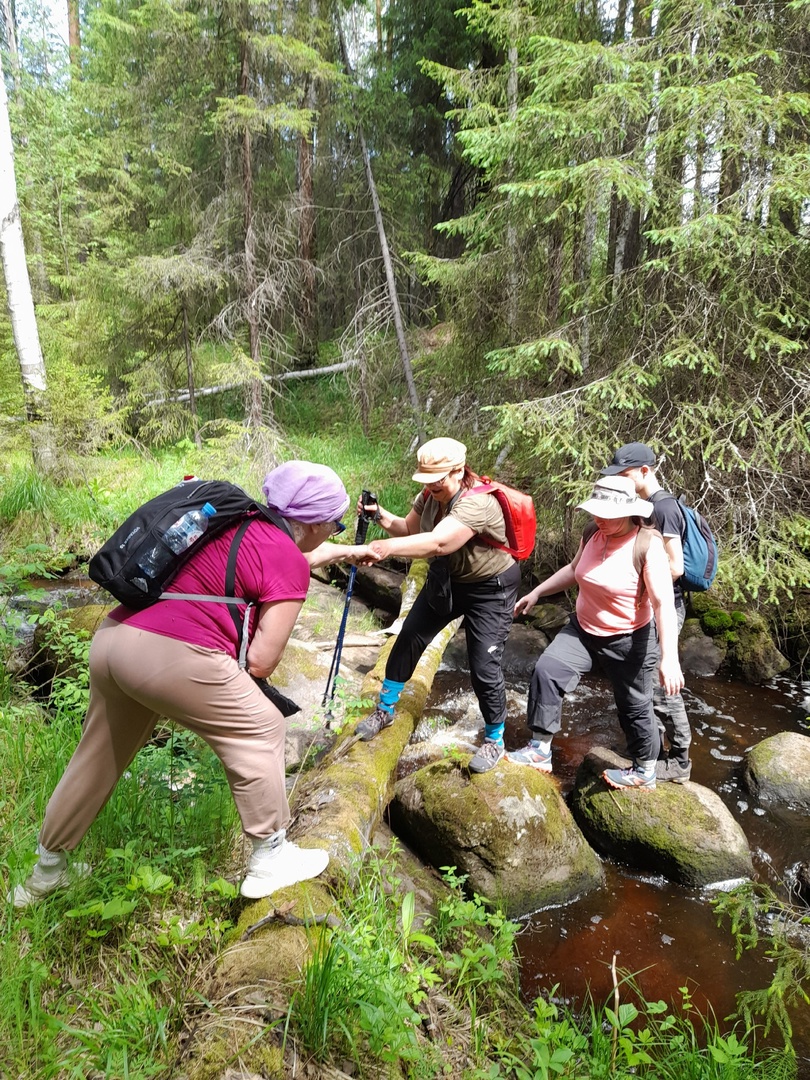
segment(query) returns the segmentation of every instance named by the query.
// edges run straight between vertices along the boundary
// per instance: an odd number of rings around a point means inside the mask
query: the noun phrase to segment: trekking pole
[[[327,719],[331,718],[331,703],[334,699],[344,636],[346,628],[355,579],[357,574],[357,566],[353,565],[350,569],[344,608],[322,703],[322,707],[326,708],[328,702],[330,707],[327,713]],[[366,513],[365,506],[377,503],[377,497],[370,491],[363,489],[361,497],[361,511],[359,515],[355,536],[355,544],[360,545],[365,543],[368,527],[374,516]]]

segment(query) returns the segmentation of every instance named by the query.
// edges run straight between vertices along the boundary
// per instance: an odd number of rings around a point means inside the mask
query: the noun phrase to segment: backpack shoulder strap
[[[598,527],[592,519],[583,529],[581,540],[583,548],[598,531]]]
[[[251,601],[247,601],[244,614],[240,619],[237,601],[227,605],[237,631],[238,654],[237,659],[240,670],[246,667],[246,656],[248,645],[248,633],[251,610],[254,605]],[[225,584],[225,592],[228,597],[234,597],[236,568],[239,547],[246,532],[254,518],[249,516],[240,525],[230,545],[226,569]]]

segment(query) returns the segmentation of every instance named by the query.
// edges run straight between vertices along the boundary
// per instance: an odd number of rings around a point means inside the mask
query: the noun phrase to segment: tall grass
[[[83,844],[78,856],[93,866],[92,876],[30,908],[18,912],[5,900],[0,935],[0,1074],[26,1080],[60,1078],[169,1076],[178,1055],[186,1006],[229,923],[235,888],[221,878],[233,865],[233,840],[236,833],[235,811],[220,766],[206,746],[185,733],[168,734],[167,742],[142,750]],[[47,717],[33,701],[6,699],[0,703],[0,829],[4,841],[0,861],[4,897],[9,885],[24,878],[33,863],[37,831],[49,796],[78,740],[82,716],[63,707]]]
[[[754,1031],[742,1024],[730,1029],[697,1015],[685,989],[680,1003],[646,1002],[630,976],[617,977],[614,996],[604,1004],[589,1002],[580,1013],[555,1002],[555,987],[537,998],[530,1012],[519,999],[514,941],[519,928],[476,897],[463,894],[464,878],[448,873],[449,891],[420,926],[415,916],[414,892],[406,892],[391,860],[371,855],[343,897],[340,927],[318,934],[290,1009],[288,1035],[298,1053],[335,1066],[348,1057],[360,1075],[396,1075],[421,1080],[449,1076],[478,1080],[549,1080],[550,1076],[575,1080],[629,1080],[630,1076],[659,1080],[794,1080],[797,1064],[790,1048],[759,1051]]]

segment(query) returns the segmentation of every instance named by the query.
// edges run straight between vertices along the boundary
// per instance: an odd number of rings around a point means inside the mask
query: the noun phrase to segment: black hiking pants
[[[515,562],[507,571],[483,581],[467,583],[451,582],[452,602],[449,611],[438,612],[431,605],[429,591],[423,588],[406,617],[386,664],[385,678],[404,683],[408,681],[428,644],[449,622],[463,616],[472,686],[485,722],[487,737],[501,738],[506,715],[506,698],[502,659],[505,642],[512,624],[514,607],[520,582],[520,566]]]

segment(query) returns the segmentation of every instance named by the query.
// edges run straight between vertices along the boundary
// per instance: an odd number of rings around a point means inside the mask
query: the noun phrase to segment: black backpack
[[[238,635],[237,660],[240,668],[246,668],[249,620],[253,603],[234,595],[237,556],[240,543],[251,522],[261,517],[293,537],[287,521],[265,505],[259,504],[238,486],[226,481],[205,481],[192,477],[140,506],[119,528],[89,561],[89,576],[121,603],[133,609],[141,610],[164,598],[227,603]],[[205,544],[237,521],[243,521],[230,545],[222,596],[163,592],[185,561]],[[201,510],[206,502],[215,508],[216,513],[208,519],[208,528],[182,552],[176,553],[161,541],[165,532],[189,511]],[[299,706],[264,679],[251,676],[262,691],[287,718],[300,710]],[[154,577],[145,577],[138,563],[157,548],[166,556],[164,565]],[[240,605],[246,605],[242,616],[239,611]]]
[[[208,541],[239,521],[244,521],[244,527],[237,532],[231,549],[224,591],[231,594],[219,597],[194,597],[219,602],[236,601],[247,602],[233,596],[236,554],[243,535],[252,520],[262,517],[291,535],[288,523],[271,509],[258,503],[238,486],[226,481],[205,481],[194,478],[181,483],[144,504],[134,511],[89,561],[89,576],[121,603],[135,610],[141,610],[158,601],[185,561]],[[207,530],[180,553],[173,552],[162,540],[167,530],[189,511],[201,510],[205,503],[211,504],[217,512],[210,518]],[[145,575],[139,564],[156,549],[162,554],[165,564],[153,577]],[[184,594],[169,594],[174,598],[186,598]]]

